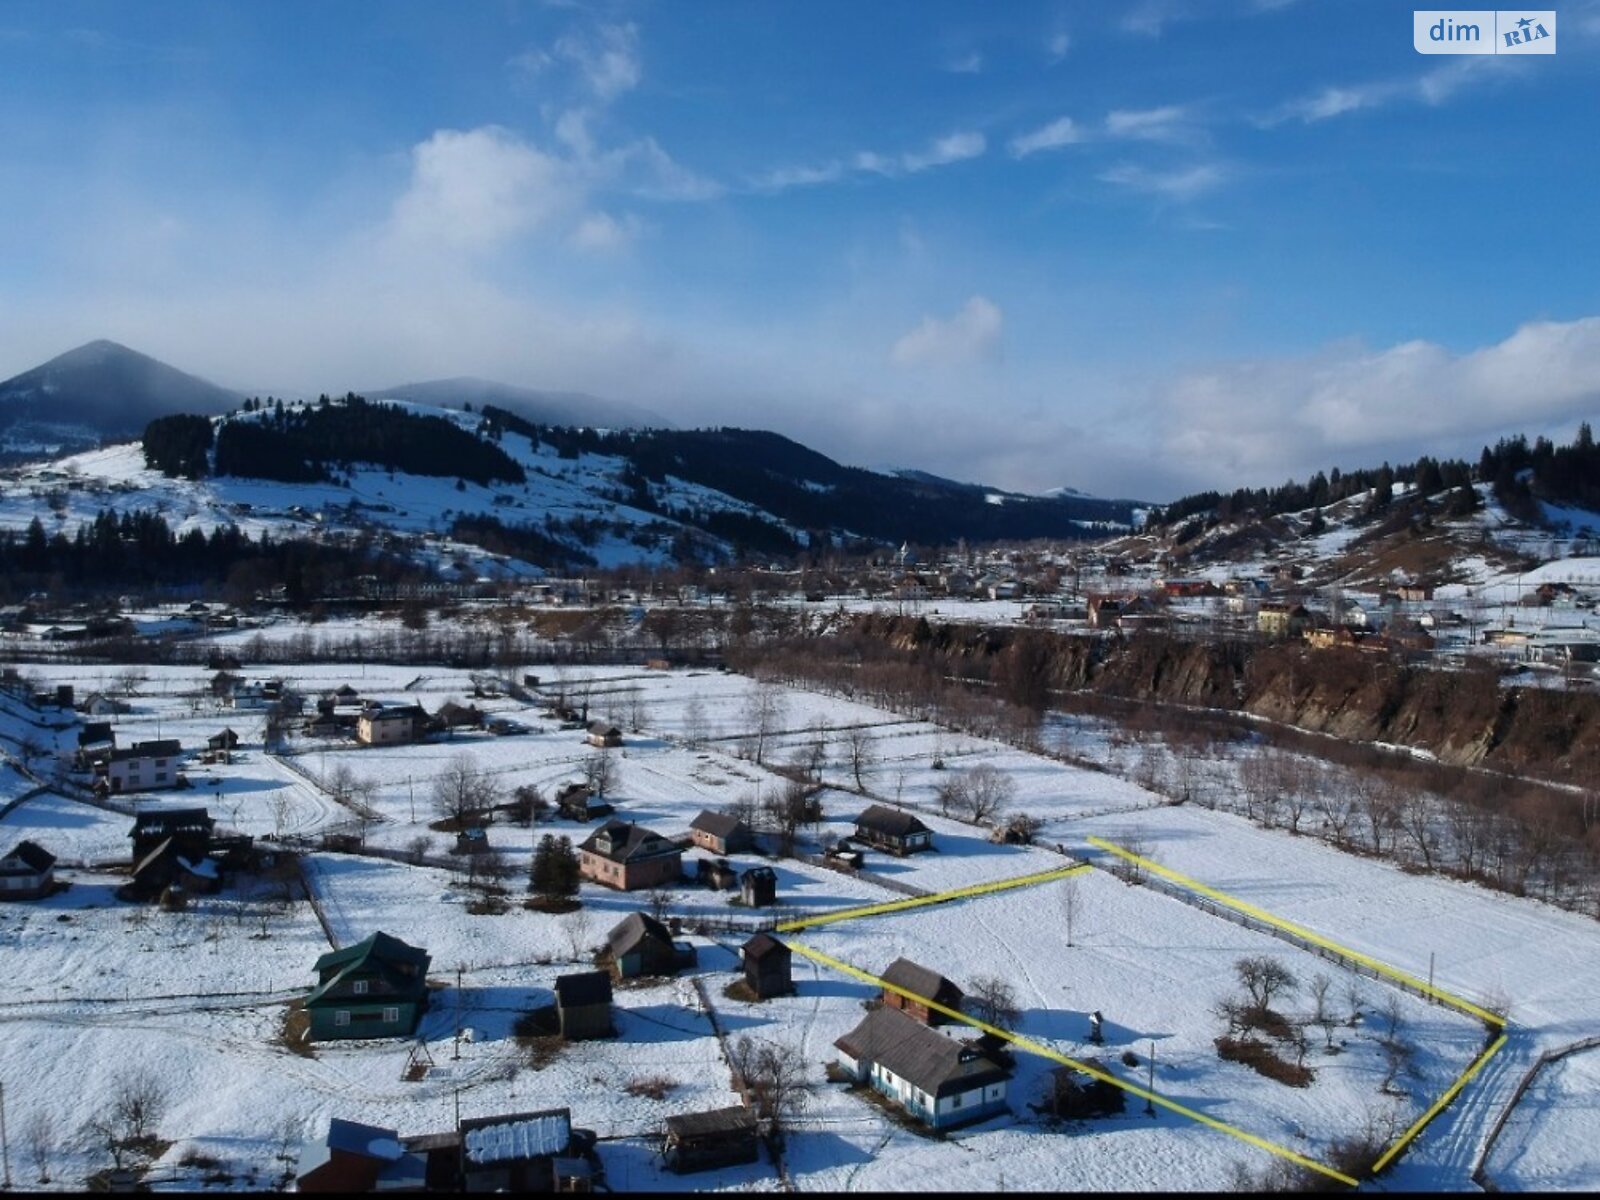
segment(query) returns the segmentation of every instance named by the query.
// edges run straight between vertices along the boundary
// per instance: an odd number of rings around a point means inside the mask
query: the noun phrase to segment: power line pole
[[[12,1188],[12,1180],[9,1159],[9,1145],[6,1132],[4,1100],[4,1085],[0,1082],[0,1161],[3,1161],[3,1186],[8,1193]]]

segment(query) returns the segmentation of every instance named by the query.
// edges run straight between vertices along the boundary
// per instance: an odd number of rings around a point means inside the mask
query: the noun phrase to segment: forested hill
[[[1151,514],[1150,525],[1174,526],[1199,517],[1233,521],[1246,516],[1260,519],[1321,508],[1371,491],[1370,505],[1375,513],[1387,507],[1396,484],[1412,485],[1417,499],[1450,493],[1449,501],[1464,511],[1471,511],[1475,502],[1469,494],[1473,483],[1492,485],[1494,497],[1513,515],[1536,524],[1543,519],[1538,502],[1600,511],[1600,456],[1588,422],[1582,423],[1572,443],[1560,446],[1541,436],[1530,445],[1525,435],[1501,439],[1492,447],[1485,446],[1477,462],[1422,457],[1411,463],[1345,472],[1335,468],[1303,482],[1291,481],[1277,488],[1238,489],[1230,493],[1206,491],[1181,498]]]
[[[946,481],[918,473],[887,474],[842,465],[790,439],[768,431],[736,429],[610,431],[534,424],[492,405],[481,413],[491,436],[516,432],[571,459],[584,452],[620,458],[625,464],[622,480],[630,490],[629,503],[648,510],[654,508],[649,487],[670,477],[730,496],[798,529],[845,530],[871,539],[939,543],[962,537],[975,541],[1082,537],[1105,532],[1089,528],[1096,522],[1125,527],[1133,523],[1134,502],[1080,496],[1036,497]]]

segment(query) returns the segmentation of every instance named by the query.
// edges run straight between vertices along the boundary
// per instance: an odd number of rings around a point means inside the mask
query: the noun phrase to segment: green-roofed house
[[[320,980],[304,1004],[310,1019],[310,1040],[349,1038],[407,1037],[412,1033],[429,1004],[426,977],[431,955],[380,931],[360,942],[320,956],[314,968]]]

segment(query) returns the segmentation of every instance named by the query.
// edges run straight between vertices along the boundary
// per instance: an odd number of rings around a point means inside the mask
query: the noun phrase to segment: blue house
[[[883,1006],[872,1011],[856,1028],[835,1042],[843,1065],[859,1082],[866,1082],[918,1120],[935,1129],[947,1129],[1009,1112],[1006,1096],[1011,1069],[978,1043],[957,1041],[894,1008]]]

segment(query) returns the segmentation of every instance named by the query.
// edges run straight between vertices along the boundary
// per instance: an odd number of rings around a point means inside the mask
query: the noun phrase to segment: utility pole
[[[412,823],[415,823],[415,804],[414,787],[412,778],[409,774],[407,777],[408,791],[410,799],[410,818]]]
[[[452,1059],[459,1060],[460,1056],[459,1050],[462,1032],[461,1013],[462,966],[458,963],[457,972],[457,985],[456,994],[454,1043]]]
[[[1430,950],[1430,961],[1428,979],[1429,998],[1430,1002],[1435,1002],[1434,989],[1435,953]]]
[[[9,1146],[5,1123],[4,1094],[4,1085],[0,1082],[0,1161],[3,1161],[3,1185],[6,1191],[12,1191],[12,1181],[9,1158]]]
[[[1156,1053],[1155,1044],[1152,1039],[1150,1046],[1150,1051],[1148,1065],[1148,1081],[1147,1092],[1152,1094],[1147,1096],[1145,1114],[1152,1117],[1156,1116],[1153,1100],[1154,1084],[1153,1079]]]

